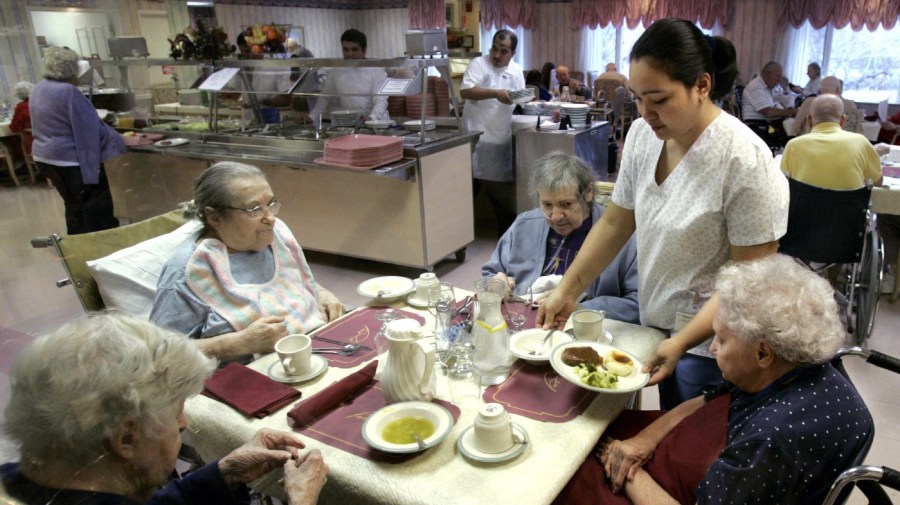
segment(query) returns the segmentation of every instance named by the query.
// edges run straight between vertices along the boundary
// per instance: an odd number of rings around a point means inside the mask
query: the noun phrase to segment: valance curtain
[[[409,0],[408,16],[410,28],[416,29],[439,28],[444,28],[446,24],[446,15],[444,5],[444,0]]]
[[[807,19],[814,28],[820,29],[830,24],[836,28],[842,28],[849,24],[853,30],[861,30],[864,26],[870,30],[875,30],[880,23],[886,29],[891,29],[897,22],[900,15],[900,0],[784,0],[780,20],[781,25],[789,24],[798,29]]]
[[[495,29],[499,29],[505,26],[532,29],[536,27],[535,20],[536,0],[481,0],[480,10],[481,12],[481,24],[483,29],[489,31]]]
[[[655,20],[667,17],[676,17],[698,22],[705,28],[712,28],[717,22],[723,27],[727,26],[730,0],[573,0],[573,10],[572,27],[576,28],[606,26],[610,23],[619,28],[623,23],[629,28],[635,28],[640,22],[646,27]]]

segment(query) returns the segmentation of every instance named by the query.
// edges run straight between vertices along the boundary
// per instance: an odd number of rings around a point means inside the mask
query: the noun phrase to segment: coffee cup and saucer
[[[429,304],[429,291],[432,285],[438,284],[439,280],[434,273],[427,272],[422,274],[418,278],[414,280],[415,291],[408,296],[406,300],[409,305],[419,308],[428,308]]]
[[[510,460],[517,457],[523,453],[527,447],[529,440],[528,435],[523,427],[510,421],[508,413],[500,403],[488,403],[482,407],[473,424],[462,432],[457,441],[457,448],[463,456],[471,460],[486,463],[495,463]]]
[[[278,382],[287,383],[296,383],[310,380],[324,373],[328,367],[327,360],[321,356],[312,354],[312,342],[309,336],[301,334],[294,334],[281,338],[275,345],[275,350],[278,356],[278,360],[271,364],[267,371],[268,377]]]

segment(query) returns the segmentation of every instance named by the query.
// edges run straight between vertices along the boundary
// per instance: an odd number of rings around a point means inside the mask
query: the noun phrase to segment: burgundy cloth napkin
[[[363,346],[358,352],[348,356],[336,354],[323,354],[331,366],[342,368],[352,368],[377,357],[375,338],[384,323],[376,318],[389,309],[401,317],[414,319],[421,324],[426,323],[424,318],[411,312],[387,307],[367,307],[352,312],[344,316],[328,325],[318,329],[310,334],[313,339],[314,347],[335,347],[330,343],[315,340],[317,336],[326,338],[346,343],[357,343]]]
[[[351,399],[346,400],[331,411],[326,412],[306,426],[295,426],[295,430],[305,436],[366,459],[388,463],[400,463],[414,458],[424,453],[420,452],[401,454],[388,453],[377,450],[368,445],[362,435],[362,427],[368,417],[386,405],[379,381],[374,381],[367,384]],[[454,418],[454,422],[459,418],[460,410],[448,402],[435,399],[431,401],[446,408]],[[445,439],[442,443],[451,443]],[[312,398],[303,402],[308,403]]]
[[[533,365],[518,359],[511,368],[509,378],[503,383],[486,388],[483,398],[486,402],[502,403],[509,412],[533,419],[548,422],[566,422],[576,417],[585,411],[597,393],[577,386],[560,377],[549,365]]]
[[[375,360],[364,368],[335,383],[294,407],[287,415],[296,423],[296,427],[300,428],[312,422],[325,413],[332,410],[372,383],[379,362]]]
[[[215,373],[206,381],[203,394],[229,405],[243,414],[250,417],[264,418],[285,406],[301,396],[301,392],[289,385],[274,381],[262,374],[238,363],[231,363]]]

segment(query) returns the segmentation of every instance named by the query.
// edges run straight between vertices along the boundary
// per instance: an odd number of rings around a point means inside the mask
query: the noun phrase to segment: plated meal
[[[649,380],[649,374],[641,371],[643,365],[633,356],[626,352],[606,344],[576,341],[558,346],[554,349],[550,358],[551,365],[560,376],[581,387],[599,392],[612,393],[623,393],[635,391],[645,386]]]
[[[170,138],[155,142],[153,145],[159,147],[170,147],[179,146],[184,144],[188,144],[189,140],[185,138]]]

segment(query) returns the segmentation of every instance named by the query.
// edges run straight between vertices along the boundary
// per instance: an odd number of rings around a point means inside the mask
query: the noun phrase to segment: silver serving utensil
[[[528,354],[533,356],[542,355],[544,347],[547,343],[551,336],[557,329],[550,329],[543,339],[540,345],[537,349],[530,351]]]
[[[414,433],[413,435],[420,450],[424,450],[427,448],[424,442],[418,434]]]
[[[330,353],[332,352],[344,355],[350,355],[354,354],[361,349],[362,346],[359,344],[346,344],[341,347],[337,348],[313,348],[312,351],[314,353]]]
[[[379,290],[377,293],[377,298],[381,298],[386,295],[391,293],[391,291],[389,290]]]

